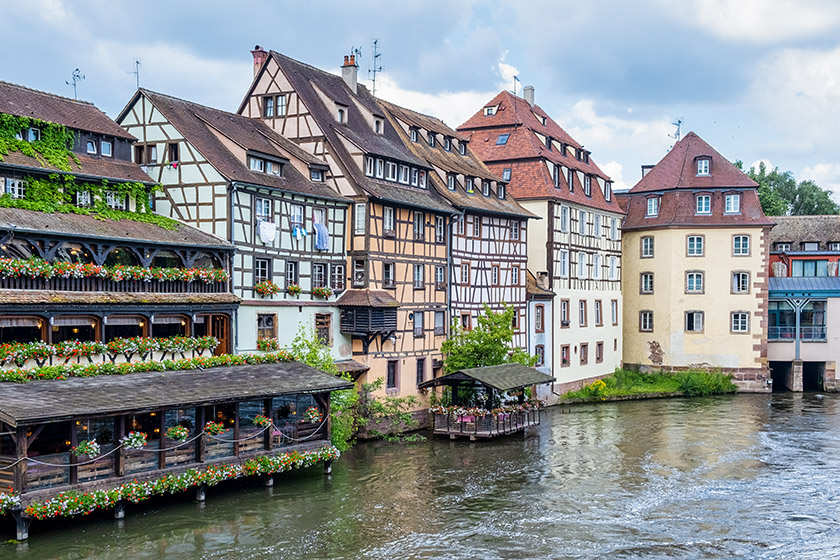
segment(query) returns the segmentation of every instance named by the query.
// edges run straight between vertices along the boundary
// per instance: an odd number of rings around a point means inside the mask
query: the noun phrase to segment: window
[[[520,229],[521,223],[517,220],[512,220],[510,226],[510,236],[512,240],[520,240]]]
[[[504,199],[505,197],[505,192],[506,188],[504,184],[499,183],[498,185],[497,183],[497,194],[499,199]]]
[[[640,313],[640,331],[645,332],[653,332],[653,311],[647,310],[641,310]]]
[[[496,144],[497,145],[505,145],[507,142],[510,135],[508,134],[500,134],[497,139]]]
[[[584,193],[587,197],[591,197],[591,176],[589,175],[585,175],[584,178]]]
[[[650,272],[644,272],[640,274],[640,293],[645,294],[650,294],[654,293],[654,273]]]
[[[578,252],[578,257],[577,278],[582,279],[587,279],[587,257],[586,253]]]
[[[384,160],[380,159],[376,159],[376,170],[375,174],[377,178],[384,178],[384,174],[385,164]]]
[[[332,336],[331,321],[332,315],[328,313],[315,313],[315,328],[316,338],[323,344],[327,346],[332,346]]]
[[[34,142],[39,141],[41,136],[40,132],[41,131],[37,128],[32,127],[27,130],[27,135],[26,137],[28,142]]]
[[[515,265],[511,269],[511,286],[518,286],[520,283],[520,267]]]
[[[86,190],[82,191],[76,191],[76,205],[79,206],[86,207],[91,205],[91,192]]]
[[[471,316],[469,312],[462,312],[460,316],[460,325],[463,330],[471,330]]]
[[[465,235],[465,227],[466,219],[464,215],[461,215],[457,217],[457,234],[462,236]]]
[[[796,277],[824,277],[828,275],[828,259],[820,259],[818,260],[792,260],[791,265],[791,276]]]
[[[492,265],[491,268],[491,285],[495,286],[499,285],[499,279],[500,273],[499,275],[500,267],[497,265]]]
[[[413,230],[413,236],[415,240],[423,241],[424,237],[425,223],[425,218],[424,213],[419,211],[414,211]]]
[[[5,178],[5,187],[4,192],[14,199],[23,199],[25,195],[25,191],[26,183],[22,179]]]
[[[276,112],[277,116],[286,116],[286,95],[284,94],[277,97],[277,110]]]
[[[652,197],[647,199],[647,203],[646,216],[649,217],[654,217],[658,215],[659,205],[659,199],[656,197]]]
[[[320,224],[326,226],[326,209],[322,208],[315,207],[313,210],[313,219],[312,217],[313,224]]]
[[[467,151],[467,143],[464,141],[460,141],[459,144],[459,153],[462,155],[466,155]]]
[[[340,123],[345,123],[346,121],[346,109],[342,108],[338,108],[337,111],[337,121]]]
[[[596,213],[593,217],[593,236],[599,239],[602,235],[602,216]]]
[[[487,116],[492,116],[494,115],[496,111],[496,107],[494,106],[489,106],[484,108],[484,115]]]
[[[421,338],[425,336],[424,329],[424,312],[420,311],[415,311],[413,314],[414,319],[413,324],[413,334],[415,338]]]
[[[566,249],[561,249],[559,254],[560,276],[562,278],[569,278],[569,251]]]
[[[383,265],[383,275],[382,280],[383,286],[387,288],[391,288],[395,287],[395,264],[390,262],[384,262]]]
[[[106,205],[113,209],[120,210],[126,210],[126,200],[127,196],[119,193],[115,191],[107,190],[105,191],[106,197]]]
[[[748,294],[750,290],[750,272],[732,272],[732,294]]]
[[[460,270],[460,284],[465,285],[470,285],[470,263],[462,263]]]
[[[263,221],[271,221],[272,217],[272,205],[270,199],[260,198],[256,198],[255,203],[255,215],[257,224]]]
[[[327,287],[327,266],[322,263],[312,263],[312,287]]]
[[[406,165],[400,165],[399,168],[399,179],[398,177],[399,182],[405,184],[409,184],[409,167]]]
[[[587,212],[583,210],[578,210],[578,233],[581,235],[587,235]]]
[[[436,137],[435,133],[429,131],[428,136],[428,145],[433,148],[436,147]]]
[[[97,154],[97,151],[96,142],[89,139],[86,143],[86,152],[89,154]]]
[[[426,171],[419,171],[419,183],[418,187],[426,189]]]
[[[425,286],[424,276],[425,270],[424,265],[420,264],[414,264],[414,289],[422,290]]]
[[[298,226],[299,227],[303,227],[304,223],[304,206],[296,204],[292,204],[290,207],[290,222],[292,227]]]
[[[484,196],[489,197],[491,193],[490,181],[483,180],[485,181],[482,181],[482,191]]]
[[[310,169],[310,180],[314,182],[324,182],[324,171],[319,169]]]
[[[113,146],[112,142],[102,140],[100,144],[101,155],[107,157],[113,157]]]
[[[355,209],[354,232],[355,235],[364,235],[366,231],[366,222],[365,211],[366,207],[365,203],[357,203],[354,205]]]
[[[580,364],[585,366],[588,362],[588,343],[580,343]]]
[[[334,291],[341,291],[345,289],[345,264],[333,264],[330,266],[331,272],[331,286]]]
[[[435,266],[435,282],[436,288],[441,290],[445,288],[445,267],[441,266]]]
[[[504,181],[510,181],[511,179],[511,168],[504,168],[503,171],[502,177]]]
[[[592,275],[593,279],[597,280],[601,280],[601,270],[602,266],[601,261],[602,258],[600,254],[595,254],[592,258]]]
[[[686,293],[703,293],[703,273],[698,271],[691,272],[686,272]]]
[[[612,201],[611,200],[612,188],[612,182],[610,181],[605,181],[604,190],[605,200],[608,202]]]
[[[596,363],[600,363],[603,362],[603,343],[604,342],[600,341],[596,343]]]
[[[552,177],[555,189],[560,187],[560,165],[555,163],[552,169]]]
[[[747,235],[734,235],[733,238],[733,255],[737,255],[741,256],[750,254],[750,237]]]
[[[832,242],[828,243],[828,250],[831,251],[840,251],[840,242]]]
[[[395,389],[398,387],[397,383],[398,381],[397,376],[398,360],[390,360],[387,362],[386,379],[386,389]]]
[[[565,233],[569,231],[570,211],[570,208],[567,206],[561,206],[560,211],[560,226],[561,232]]]
[[[701,311],[687,311],[685,314],[685,332],[703,332],[704,313]]]
[[[456,188],[456,176],[453,174],[448,174],[447,177],[447,188],[450,190],[454,191]]]
[[[595,318],[595,326],[603,326],[602,308],[602,304],[601,300],[595,300],[594,304]]]
[[[391,181],[397,181],[397,171],[398,167],[396,163],[390,162],[386,162],[386,180]]]
[[[411,168],[411,181],[410,181],[412,186],[418,186],[419,182],[419,170],[416,168]]]
[[[425,365],[426,361],[425,358],[417,358],[416,363],[416,381],[417,385],[425,381]]]
[[[587,304],[586,300],[579,300],[579,326],[583,327],[587,326]]]
[[[610,256],[609,269],[609,280],[617,280],[617,270],[618,258],[615,256]]]
[[[818,251],[819,249],[819,243],[817,242],[803,242],[802,245],[802,249],[805,251]]]
[[[366,157],[365,160],[365,174],[368,176],[373,176],[374,174],[374,159],[370,157]]]
[[[544,345],[535,345],[535,355],[537,359],[535,366],[539,367],[544,365],[545,360],[544,355]]]
[[[353,287],[363,287],[366,282],[366,260],[353,260]]]
[[[740,213],[740,194],[726,194],[725,197],[725,213]]]
[[[570,307],[569,300],[565,299],[561,300],[560,311],[561,327],[564,328],[569,327],[570,323],[569,312],[570,314]]]
[[[552,138],[548,136],[546,136],[544,142],[546,148],[550,151],[551,151],[552,147]]]
[[[570,364],[570,345],[561,345],[561,367],[568,367]]]
[[[391,236],[395,235],[394,208],[390,207],[383,207],[383,233],[387,236]]]
[[[687,256],[703,256],[704,252],[704,236],[693,235],[687,237]]]
[[[275,314],[257,314],[257,335],[258,339],[269,339],[276,338],[275,319]]]
[[[248,158],[249,168],[250,170],[260,172],[265,172],[265,160],[249,156]]]
[[[412,127],[410,130],[410,140],[413,142],[418,142],[418,129]]]
[[[711,213],[711,195],[698,195],[696,198],[696,214],[707,214]]]
[[[731,331],[734,333],[744,333],[749,332],[749,312],[738,311],[731,313]]]
[[[782,252],[786,252],[791,250],[791,244],[789,243],[776,243],[776,251]]]
[[[157,152],[156,145],[147,145],[146,148],[146,162],[150,164],[157,164]]]
[[[259,258],[254,260],[254,284],[271,279],[271,259],[261,259]]]
[[[612,325],[618,325],[618,300],[611,300],[611,321]]]
[[[374,123],[374,130],[376,134],[382,134],[383,123],[380,119],[376,119]]]
[[[445,243],[445,226],[444,217],[440,216],[435,216],[435,243]]]
[[[434,334],[440,336],[445,334],[445,311],[435,311]]]
[[[465,189],[468,194],[473,194],[474,192],[474,179],[470,177],[465,177]]]
[[[274,97],[268,96],[263,98],[263,116],[267,118],[274,117]]]
[[[710,174],[710,159],[697,159],[697,176],[706,176]]]
[[[641,238],[641,258],[652,258],[654,255],[654,237],[646,236]]]
[[[299,284],[299,266],[298,262],[294,261],[286,261],[285,266],[285,282],[287,287],[291,284]]]
[[[567,180],[570,194],[574,192],[574,171],[570,168],[567,173]]]
[[[544,313],[544,304],[537,304],[535,307],[534,317],[535,325],[535,332],[544,332],[544,322],[545,318]]]

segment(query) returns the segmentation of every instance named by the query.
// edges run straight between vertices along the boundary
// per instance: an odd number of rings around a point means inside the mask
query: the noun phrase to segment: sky
[[[747,167],[761,161],[832,190],[840,202],[840,1],[833,0],[573,0],[517,0],[488,2],[453,0],[229,2],[220,0],[146,0],[137,3],[108,0],[3,0],[3,48],[0,52],[0,80],[72,97],[71,74],[78,67],[85,80],[78,82],[78,98],[90,101],[114,118],[135,92],[134,60],[139,60],[140,87],[235,112],[253,77],[251,50],[257,44],[337,74],[344,56],[359,48],[359,79],[370,88],[369,71],[374,66],[372,40],[379,39],[377,97],[441,118],[455,128],[503,89],[533,85],[537,103],[592,154],[592,158],[615,182],[617,188],[631,187],[641,178],[640,165],[657,163],[673,144],[679,118],[683,135],[692,129],[730,160],[743,160]]]

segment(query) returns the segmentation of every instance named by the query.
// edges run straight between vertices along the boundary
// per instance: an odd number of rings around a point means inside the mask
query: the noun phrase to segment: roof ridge
[[[188,105],[221,113],[233,117],[245,120],[249,122],[263,122],[258,119],[255,119],[214,107],[189,100],[177,97],[145,88],[141,88],[138,90],[146,94],[150,94],[160,96],[172,100],[184,103]]]
[[[38,94],[50,96],[58,99],[96,108],[98,109],[94,103],[89,101],[75,99],[50,92],[39,90],[18,84],[11,82],[0,80],[0,85],[6,85],[21,89]]]

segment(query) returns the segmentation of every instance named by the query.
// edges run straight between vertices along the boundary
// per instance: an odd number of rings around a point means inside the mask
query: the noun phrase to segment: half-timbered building
[[[346,288],[345,238],[349,201],[329,186],[329,166],[283,137],[262,122],[140,88],[116,120],[139,139],[134,146],[135,159],[164,187],[154,202],[157,211],[230,241],[237,247],[233,268],[233,292],[243,300],[237,318],[236,351],[256,350],[259,339],[278,339],[280,346],[288,346],[302,323],[308,332],[314,328],[320,338],[332,347],[335,359],[350,359],[349,337],[340,332],[335,300]]]
[[[329,165],[328,184],[338,192],[353,199],[352,216],[347,228],[349,290],[336,302],[341,309],[341,332],[353,338],[353,357],[371,368],[361,381],[383,380],[384,395],[418,395],[417,386],[441,365],[440,345],[446,334],[434,325],[448,323],[445,282],[436,282],[447,274],[445,225],[456,210],[429,185],[430,165],[405,147],[392,123],[367,89],[357,82],[357,66],[353,57],[346,57],[339,77],[274,52],[256,48],[253,52],[255,77],[237,112],[262,121]]]
[[[509,190],[524,208],[543,219],[537,227],[530,228],[527,242],[529,267],[536,277],[547,273],[550,288],[556,295],[554,302],[554,343],[552,375],[567,388],[610,373],[621,364],[622,353],[620,271],[621,248],[620,227],[623,213],[613,197],[611,180],[591,159],[589,150],[572,138],[534,102],[534,90],[531,86],[524,88],[524,98],[502,91],[457,129],[470,140],[470,145],[490,169],[509,183]]]
[[[230,352],[230,323],[239,303],[227,279],[234,247],[222,239],[179,222],[153,215],[148,201],[156,183],[130,159],[134,137],[90,103],[78,101],[0,81],[0,113],[4,117],[0,135],[0,180],[4,191],[0,197],[0,342],[9,345],[44,342],[41,363],[53,361],[52,345],[64,344],[65,349],[77,344],[133,337],[214,336],[221,342],[215,352]],[[21,354],[21,365],[31,363]]]
[[[378,99],[398,133],[403,143],[419,157],[425,160],[430,167],[429,184],[460,212],[450,224],[442,220],[436,224],[449,238],[449,313],[463,328],[468,330],[487,305],[494,311],[500,311],[506,303],[515,309],[513,324],[515,331],[513,343],[522,349],[527,347],[525,324],[526,311],[525,272],[527,268],[527,219],[534,216],[520,206],[507,191],[507,184],[488,169],[469,147],[466,138],[437,119]],[[446,286],[446,280],[435,277],[436,285]],[[446,325],[441,323],[434,326],[442,332],[446,332]]]

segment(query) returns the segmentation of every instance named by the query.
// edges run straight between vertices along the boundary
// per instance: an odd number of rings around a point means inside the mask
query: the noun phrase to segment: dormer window
[[[711,214],[711,195],[697,195],[696,200],[696,214]]]
[[[436,137],[435,133],[429,131],[428,136],[428,145],[433,148],[436,147]]]
[[[470,177],[465,177],[465,189],[468,194],[473,194],[474,192],[474,179]]]
[[[4,193],[15,199],[24,199],[26,183],[20,179],[5,178]]]
[[[840,251],[840,242],[829,242],[828,245],[828,250],[831,251]]]
[[[448,174],[447,177],[447,188],[452,191],[454,191],[456,187],[456,176],[453,174]]]
[[[266,173],[279,176],[282,175],[282,164],[275,162],[270,161],[266,161],[265,165]]]
[[[502,177],[504,181],[510,181],[511,177],[511,168],[504,168],[503,171]]]
[[[460,141],[459,144],[459,153],[462,155],[466,155],[467,151],[467,142],[465,141]]]
[[[591,197],[591,176],[589,175],[585,175],[584,178],[584,192],[587,197]]]
[[[783,252],[787,252],[791,250],[791,243],[787,242],[777,242],[776,245],[776,251]]]
[[[561,143],[560,146],[561,155],[565,157],[567,154],[567,146],[565,143]]]
[[[375,119],[374,126],[375,133],[379,134],[383,134],[383,121],[380,119]]]
[[[545,139],[545,145],[548,150],[551,151],[552,147],[552,138],[548,136],[546,136]]]
[[[319,169],[310,169],[310,177],[311,181],[316,182],[324,182],[324,171]]]
[[[579,148],[577,148],[576,151],[576,158],[578,161],[582,161],[583,157],[583,150]]]
[[[503,184],[498,184],[497,186],[497,190],[498,198],[501,199],[505,199],[505,185]]]
[[[451,151],[452,147],[452,138],[448,136],[444,137],[444,147],[445,151]]]
[[[659,197],[651,197],[647,199],[647,203],[646,216],[649,217],[653,217],[658,216],[659,204]]]
[[[265,160],[259,158],[248,156],[249,170],[260,172],[265,172]]]
[[[540,116],[538,117],[541,122],[542,126],[546,126],[547,122],[547,118],[544,116]]]
[[[569,169],[567,175],[568,186],[569,188],[569,192],[572,193],[574,192],[574,170],[570,168]]]
[[[409,184],[409,167],[406,165],[400,165],[399,168],[399,179],[398,177],[399,182],[405,184]]]
[[[419,138],[418,129],[412,127],[410,130],[410,138],[412,142],[418,142],[418,136]]]
[[[819,243],[817,242],[802,242],[802,247],[803,251],[818,251],[819,249]]]
[[[426,187],[426,172],[424,171],[420,171],[419,174],[419,187],[425,189]]]
[[[497,145],[504,145],[506,144],[508,140],[510,135],[508,134],[500,134],[497,139],[496,144]]]
[[[374,174],[374,159],[370,157],[366,157],[365,160],[365,172],[366,176],[373,176]]]
[[[710,159],[706,158],[701,158],[697,160],[697,176],[706,176],[710,175]]]
[[[106,205],[112,209],[119,210],[125,210],[126,206],[126,195],[121,194],[115,191],[109,190],[105,191],[106,199]]]
[[[397,164],[392,162],[386,162],[386,180],[391,181],[397,181]]]
[[[608,202],[612,201],[611,200],[612,188],[612,183],[611,181],[607,181],[605,183],[604,190],[605,200]]]
[[[88,190],[80,190],[76,192],[76,205],[82,207],[87,207],[91,206],[91,192]]]
[[[482,183],[482,187],[483,195],[487,197],[491,196],[490,195],[490,181],[484,180]]]
[[[86,143],[86,153],[94,155],[98,153],[97,149],[96,142],[92,140],[88,140]]]
[[[30,142],[34,142],[40,140],[40,130],[36,128],[29,128],[27,131],[27,141]]]
[[[484,108],[484,115],[487,116],[492,116],[496,114],[496,106],[489,106]]]
[[[347,119],[347,109],[343,108],[338,108],[337,111],[337,121],[340,123],[346,123]]]
[[[113,157],[113,146],[112,142],[103,140],[100,144],[101,155],[107,157]]]
[[[381,179],[384,178],[385,162],[381,159],[377,159],[376,162],[376,177]]]
[[[725,194],[725,213],[734,214],[740,213],[740,194],[735,193],[733,194]]]

